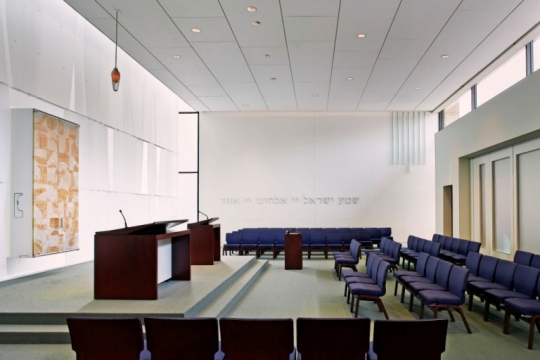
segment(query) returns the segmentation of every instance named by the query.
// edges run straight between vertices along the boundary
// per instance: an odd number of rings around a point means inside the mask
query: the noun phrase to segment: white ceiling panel
[[[388,110],[434,110],[521,37],[531,40],[539,35],[531,30],[539,21],[540,0],[383,0],[96,0],[64,0],[114,42],[115,35],[115,9],[119,10],[119,46],[193,107],[202,111],[291,111]],[[248,12],[247,6],[255,6],[258,11]],[[191,32],[192,28],[202,29],[200,33]],[[261,25],[253,26],[251,21],[259,21]],[[358,38],[359,33],[365,33],[365,38]],[[444,54],[450,55],[446,60],[440,57]],[[180,55],[181,59],[173,59],[172,55]]]
[[[297,109],[296,99],[294,96],[286,97],[278,96],[276,97],[270,96],[265,97],[267,106],[270,111],[296,111]]]
[[[242,47],[241,49],[248,64],[251,65],[289,65],[289,57],[287,47],[283,46],[284,47]]]
[[[233,33],[225,17],[218,17],[214,18],[172,18],[178,28],[189,42],[234,42],[236,41]],[[191,30],[196,28],[200,30],[200,32],[196,33]]]
[[[164,9],[171,18],[186,18],[221,17],[223,16],[223,12],[218,0],[156,0]]]
[[[337,16],[339,11],[340,0],[281,0],[281,4],[283,16],[303,16],[307,17],[326,16]]]

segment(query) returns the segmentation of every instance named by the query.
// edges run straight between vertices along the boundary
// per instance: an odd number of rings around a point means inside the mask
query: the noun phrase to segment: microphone
[[[197,211],[202,214],[206,217],[207,221],[209,219],[207,215],[204,213],[200,211]]]
[[[128,227],[127,224],[126,219],[121,209],[119,211],[121,214],[124,220],[125,225],[126,229]]]

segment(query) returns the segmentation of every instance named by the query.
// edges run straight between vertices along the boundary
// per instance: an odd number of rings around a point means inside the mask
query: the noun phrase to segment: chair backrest
[[[257,244],[259,240],[259,232],[257,231],[250,231],[246,232],[242,232],[242,243],[245,244]]]
[[[220,318],[219,323],[221,338],[221,349],[225,354],[227,360],[250,359],[267,360],[284,359],[288,359],[290,353],[294,351],[294,336],[293,329],[294,325],[292,319],[254,319]]]
[[[161,360],[178,359],[182,358],[196,360],[213,360],[216,352],[219,350],[218,327],[218,323],[216,318],[175,318],[153,317],[146,317],[144,322],[146,331],[147,348],[151,353],[152,360]]]
[[[431,248],[429,254],[433,256],[438,257],[440,253],[441,245],[440,243],[435,242],[431,242]]]
[[[416,247],[417,243],[418,242],[417,237],[413,236],[414,235],[409,235],[407,242],[407,248],[411,250],[416,251]]]
[[[481,260],[480,262],[478,275],[490,281],[493,281],[495,272],[499,259],[496,258],[491,256],[485,255],[483,255]]]
[[[453,239],[452,237],[444,236],[444,240],[443,249],[446,250],[450,251]]]
[[[275,232],[271,231],[264,231],[259,234],[259,242],[262,244],[267,244],[265,245],[274,244],[275,242]]]
[[[461,239],[455,238],[452,241],[451,247],[450,251],[451,251],[457,254],[458,252],[459,254],[459,247],[461,243],[461,242],[466,241]]]
[[[437,267],[440,261],[440,259],[432,256],[430,256],[427,262],[425,276],[433,282],[437,281],[436,280],[435,276]]]
[[[459,242],[458,254],[464,255],[465,256],[467,255],[469,246],[471,242],[466,240],[463,240]]]
[[[226,242],[227,244],[236,245],[240,244],[242,239],[241,234],[237,232],[232,232],[234,233],[227,233],[226,236]]]
[[[423,252],[430,253],[431,247],[431,242],[427,241],[424,239],[420,239],[419,242],[421,242],[422,246],[421,247],[421,251]]]
[[[341,232],[336,232],[338,231],[334,232],[327,232],[326,235],[326,241],[328,244],[337,245],[342,245],[343,241],[343,237]]]
[[[419,253],[417,260],[416,267],[416,272],[424,276],[426,271],[427,262],[430,257],[430,255],[422,252],[423,253]]]
[[[359,360],[364,360],[366,354],[369,349],[370,329],[370,318],[341,318],[337,319],[321,318],[298,318],[296,330],[297,345],[297,349],[301,356],[302,360],[344,359]]]
[[[394,241],[391,242],[390,256],[397,262],[399,262],[399,257],[402,244]]]
[[[342,232],[342,237],[344,245],[350,245],[350,244],[353,239],[357,239],[358,232],[350,231],[346,232]]]
[[[360,230],[356,231],[357,237],[355,237],[356,240],[361,241],[370,241],[371,238],[370,233],[362,229],[363,230]]]
[[[531,262],[530,266],[536,268],[540,269],[540,254],[535,254],[532,259]]]
[[[380,236],[383,237],[391,237],[392,234],[391,229],[390,227],[385,227],[383,228],[379,228],[380,232]]]
[[[67,322],[71,339],[72,349],[77,353],[77,359],[95,359],[112,360],[114,359],[139,360],[140,354],[144,347],[144,342],[141,322],[138,318],[104,317],[68,317]]]
[[[376,354],[378,360],[397,359],[403,358],[412,359],[440,359],[442,354],[445,350],[448,319],[430,319],[426,320],[374,320],[373,350]]]
[[[386,292],[386,280],[388,272],[390,265],[387,261],[381,260],[377,270],[377,277],[376,282],[378,286],[379,286],[381,290],[381,294],[378,296],[384,296]]]
[[[460,298],[461,304],[465,302],[465,293],[466,285],[469,274],[469,270],[460,266],[453,266],[450,273],[449,283],[448,290],[449,291]]]
[[[478,253],[479,253],[481,245],[481,243],[472,241],[471,240],[469,244],[468,252],[467,254],[471,252]]]
[[[449,282],[449,278],[453,264],[447,261],[441,260],[438,265],[437,268],[435,278],[436,276],[436,283],[446,289],[448,289]]]
[[[376,280],[376,276],[378,267],[380,264],[381,260],[382,259],[378,256],[372,255],[374,256],[368,256],[366,267],[366,272],[375,282]]]
[[[517,264],[513,262],[506,260],[499,260],[495,273],[495,279],[494,277],[495,282],[506,287],[510,289],[513,288],[513,284],[514,274],[516,270]]]
[[[322,231],[311,231],[310,234],[310,243],[313,244],[325,244],[326,242],[326,233]]]
[[[442,236],[438,234],[434,234],[432,238],[432,241],[435,242],[440,243],[441,237]]]
[[[357,261],[359,260],[360,252],[360,244],[358,241],[354,240],[352,240],[351,243],[349,250],[350,255]]]
[[[514,287],[515,291],[530,296],[528,297],[534,298],[537,294],[537,281],[540,275],[540,269],[518,264],[518,265],[514,274]]]
[[[472,275],[478,275],[478,272],[481,259],[483,255],[479,253],[475,252],[468,252],[465,265]]]
[[[517,250],[514,255],[514,257],[513,261],[518,264],[529,266],[530,266],[532,260],[534,255],[533,253],[528,252],[520,250]]]

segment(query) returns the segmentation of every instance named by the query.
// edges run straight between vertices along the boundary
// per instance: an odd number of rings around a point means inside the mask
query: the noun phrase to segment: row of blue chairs
[[[367,318],[297,318],[296,323],[296,350],[294,346],[294,319],[255,319],[211,318],[182,318],[148,317],[144,319],[146,332],[146,348],[140,318],[100,317],[69,317],[67,321],[70,333],[72,348],[79,359],[167,360],[174,359],[207,360],[243,360],[252,359],[263,360],[288,359],[319,360],[323,359],[378,360],[394,359],[405,354],[408,358],[423,359],[439,359],[445,350],[448,321],[440,319],[422,320],[374,320],[373,340],[370,344],[371,321]],[[221,342],[217,337],[221,332]]]
[[[423,252],[433,256],[439,257],[441,248],[441,244],[439,243],[417,237],[413,235],[409,235],[407,242],[407,248],[400,250],[400,256],[403,260],[403,265],[405,268],[405,262],[407,262],[407,270],[410,270],[411,264],[416,264],[419,254]]]
[[[469,252],[479,253],[480,248],[481,244],[478,242],[437,234],[434,234],[432,240],[434,242],[441,243],[441,248],[439,256],[443,259],[459,265],[465,265],[466,259]]]
[[[412,311],[414,297],[419,299],[421,304],[419,317],[422,319],[424,315],[424,308],[427,307],[433,310],[434,318],[437,318],[438,312],[442,310],[447,310],[452,320],[454,320],[451,310],[455,310],[461,317],[468,333],[472,333],[461,307],[465,300],[465,292],[469,275],[469,270],[460,266],[425,253],[420,253],[418,258],[416,271],[401,270],[393,273],[396,280],[402,287],[402,295],[401,300],[403,303],[404,293],[405,289],[410,292],[409,307],[409,311]]]
[[[309,259],[313,251],[322,251],[325,257],[328,258],[328,251],[333,250],[346,251],[350,246],[351,241],[354,239],[362,243],[371,245],[380,243],[382,234],[391,238],[391,228],[299,228],[295,229],[302,234],[303,250],[307,252]],[[251,251],[255,251],[257,257],[265,253],[265,251],[271,251],[274,258],[285,249],[284,242],[286,231],[294,229],[278,228],[246,228],[226,234],[226,242],[223,246],[223,254],[237,252],[240,254],[245,254]]]
[[[366,262],[366,266],[370,255],[374,255],[380,257],[386,261],[390,264],[390,270],[394,271],[398,269],[397,266],[399,263],[400,256],[400,252],[402,244],[394,241],[388,238],[383,238],[380,245],[379,249],[369,250],[366,251],[366,255],[367,257]]]
[[[528,349],[533,349],[534,329],[536,325],[540,333],[540,269],[530,266],[533,261],[527,261],[522,251],[515,254],[514,261],[505,260],[486,255],[470,253],[466,262],[466,266],[470,271],[467,286],[467,291],[469,295],[469,304],[468,309],[472,311],[473,297],[477,295],[484,303],[484,321],[488,321],[490,306],[495,306],[497,310],[505,309],[505,321],[503,330],[504,334],[509,334],[510,314],[530,322]],[[522,260],[527,265],[520,264]]]

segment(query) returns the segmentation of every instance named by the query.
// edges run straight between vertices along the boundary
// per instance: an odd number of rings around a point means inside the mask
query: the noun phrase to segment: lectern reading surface
[[[190,280],[190,231],[186,230],[174,232],[167,232],[168,228],[187,222],[187,220],[171,220],[107,231],[96,232],[95,241],[94,299],[138,299],[155,300],[158,296],[157,290],[158,278],[158,248],[161,243],[170,241],[170,258],[165,260],[170,261],[171,265],[170,278],[174,280]]]

